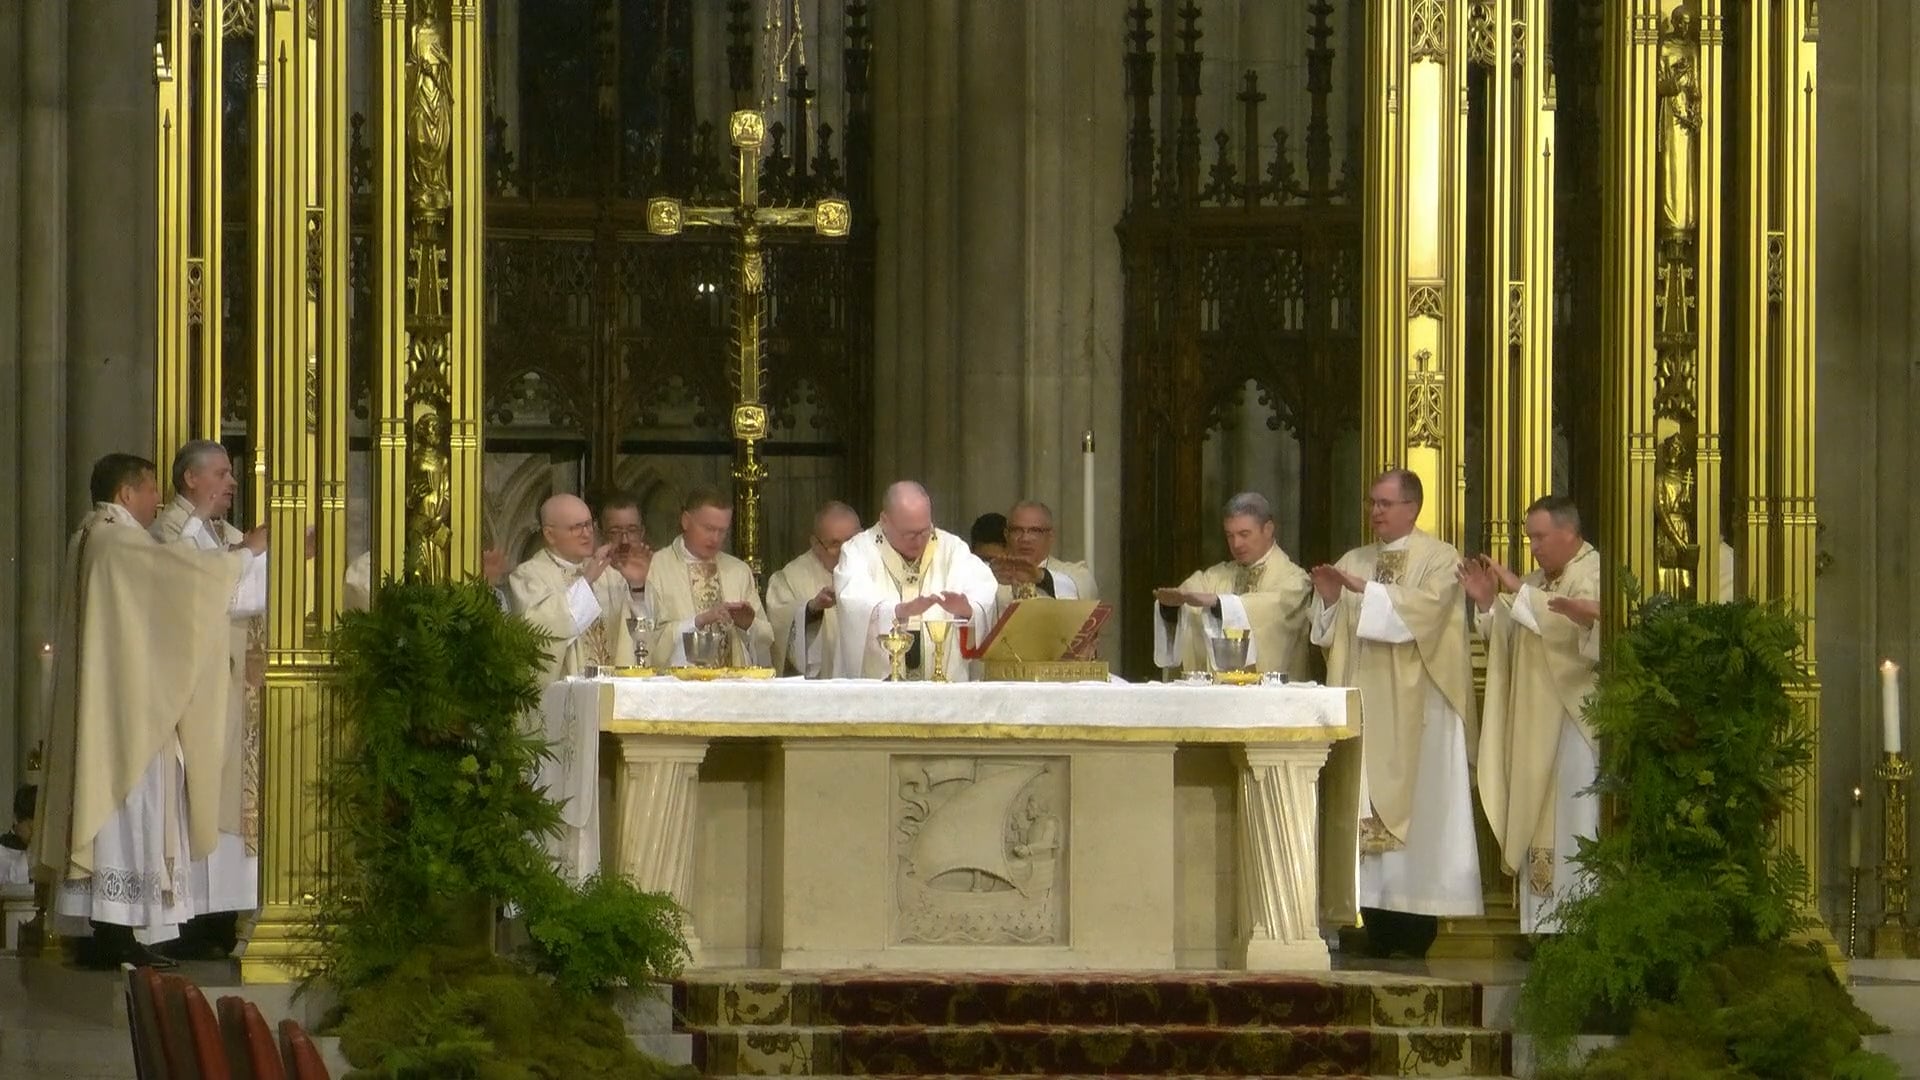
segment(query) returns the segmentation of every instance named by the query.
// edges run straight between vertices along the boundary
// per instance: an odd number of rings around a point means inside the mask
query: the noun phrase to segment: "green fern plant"
[[[576,888],[559,877],[541,842],[561,828],[560,809],[531,781],[550,747],[523,722],[535,708],[549,639],[522,620],[501,613],[491,590],[477,582],[435,585],[405,579],[382,586],[368,611],[346,613],[334,638],[334,754],[321,790],[333,872],[316,927],[322,962],[315,973],[341,994],[335,1027],[359,1076],[394,1078],[612,1077],[685,1075],[644,1059],[627,1040],[617,1013],[593,996],[619,986],[652,991],[687,958],[678,908],[669,897],[642,892],[619,877],[593,879]],[[509,904],[526,915],[532,945],[518,958],[494,956],[494,912]]]
[[[1805,955],[1788,941],[1809,924],[1801,909],[1809,878],[1797,854],[1773,842],[1774,828],[1795,800],[1796,784],[1812,762],[1813,742],[1795,695],[1804,685],[1796,617],[1778,604],[1704,604],[1658,597],[1641,607],[1607,653],[1586,716],[1603,745],[1598,789],[1616,810],[1616,826],[1579,845],[1577,891],[1558,908],[1564,932],[1541,941],[1522,992],[1517,1025],[1538,1040],[1544,1060],[1565,1064],[1575,1035],[1588,1029],[1633,1030],[1642,1043],[1668,1026],[1691,1031],[1694,1043],[1655,1050],[1671,1076],[1758,1076],[1741,1062],[1766,1059],[1769,1025],[1751,1019],[1781,1010],[1751,997],[1772,986],[1775,1005],[1799,998],[1780,988],[1806,976]],[[1698,1004],[1713,996],[1703,989],[1732,955],[1753,970],[1755,957],[1771,957],[1776,969],[1741,983],[1721,981],[1717,1008],[1734,1012],[1722,1027],[1667,1020],[1659,1010],[1689,996]],[[1599,1055],[1580,1076],[1614,1076],[1605,1063],[1626,1050]],[[1844,1052],[1858,1051],[1860,1029],[1848,1015]],[[1847,997],[1821,961],[1820,973],[1843,1002]],[[1704,1072],[1686,1071],[1697,1058]]]

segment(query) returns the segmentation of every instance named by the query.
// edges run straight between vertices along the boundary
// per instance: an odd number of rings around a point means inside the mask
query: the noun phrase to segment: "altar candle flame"
[[[1862,865],[1863,837],[1862,809],[1863,797],[1862,788],[1855,786],[1852,792],[1852,803],[1849,828],[1849,867],[1854,870],[1860,869]]]

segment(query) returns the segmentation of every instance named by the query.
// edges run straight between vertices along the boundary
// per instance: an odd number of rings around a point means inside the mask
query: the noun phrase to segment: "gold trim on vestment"
[[[1262,728],[1126,727],[1079,724],[1017,724],[995,723],[951,724],[903,722],[851,722],[801,723],[773,721],[751,721],[614,719],[603,724],[603,732],[610,735],[705,738],[813,739],[826,738],[909,739],[996,739],[1042,741],[1260,745],[1344,740],[1358,733],[1347,726]]]

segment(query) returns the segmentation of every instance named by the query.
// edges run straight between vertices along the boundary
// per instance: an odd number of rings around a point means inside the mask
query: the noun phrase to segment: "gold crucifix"
[[[765,256],[762,243],[763,229],[799,227],[826,237],[844,237],[850,230],[850,205],[845,199],[825,198],[812,207],[763,207],[758,204],[758,156],[765,137],[765,119],[759,111],[743,110],[731,114],[730,129],[738,160],[738,199],[734,205],[698,207],[668,196],[648,199],[647,228],[652,235],[673,236],[689,225],[731,227],[736,233],[736,277],[733,299],[733,338],[737,391],[730,424],[735,445],[736,530],[739,554],[759,575],[763,572],[760,484],[767,477],[757,446],[768,435],[768,417],[762,390],[761,330],[764,317]]]

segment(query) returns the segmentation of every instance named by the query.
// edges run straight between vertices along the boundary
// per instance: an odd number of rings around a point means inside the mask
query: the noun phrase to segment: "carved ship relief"
[[[915,945],[1048,945],[1065,943],[1066,759],[960,758],[896,758],[894,824],[896,871],[894,942]]]

